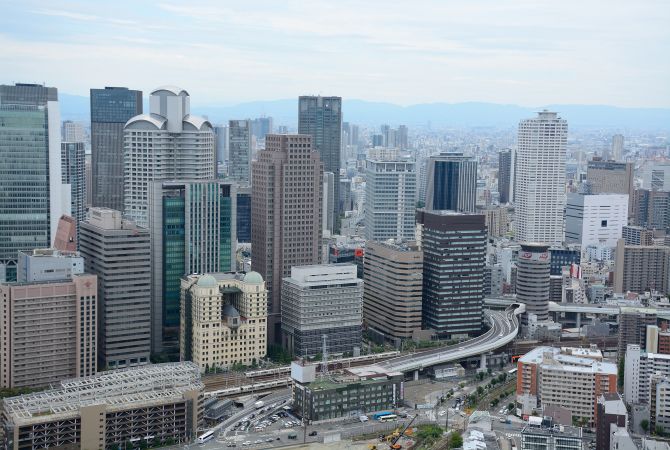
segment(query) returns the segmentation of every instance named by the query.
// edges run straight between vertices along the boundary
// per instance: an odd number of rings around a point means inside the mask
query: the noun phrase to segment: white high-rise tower
[[[130,119],[124,127],[124,215],[136,222],[137,226],[148,228],[148,191],[150,182],[169,179],[174,180],[207,180],[216,178],[216,163],[214,131],[209,121],[190,114],[190,97],[186,91],[173,86],[164,86],[152,91],[150,99],[150,114],[141,114]]]
[[[546,111],[538,112],[538,117],[521,121],[519,125],[515,173],[516,240],[520,242],[539,242],[551,245],[563,242],[563,219],[566,200],[565,187],[565,168],[567,133],[567,121],[558,117],[557,113]]]
[[[611,158],[615,161],[623,161],[624,137],[623,135],[619,134],[615,134],[612,138],[612,144],[611,146],[612,150],[612,154]]]

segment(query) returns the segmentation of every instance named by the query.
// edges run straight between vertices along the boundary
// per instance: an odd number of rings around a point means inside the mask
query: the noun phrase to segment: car
[[[244,446],[249,446],[251,445],[251,441],[246,441],[241,444]]]
[[[446,411],[445,410],[441,410],[440,412],[439,410],[439,416],[441,417],[445,415],[446,413]]]
[[[230,443],[229,443],[225,446],[230,447],[236,447],[236,444],[232,442]]]
[[[254,441],[254,444],[262,444],[263,442],[263,441],[259,439],[259,440]]]
[[[309,436],[316,436],[318,434],[317,431],[313,431],[309,433]]]
[[[268,443],[270,443],[274,441],[275,440],[271,438],[267,438],[265,442]]]

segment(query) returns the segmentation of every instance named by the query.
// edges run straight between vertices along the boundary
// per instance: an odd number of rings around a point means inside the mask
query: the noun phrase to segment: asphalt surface
[[[452,346],[428,350],[409,355],[391,359],[369,366],[373,371],[375,367],[383,371],[397,371],[406,372],[414,370],[419,370],[434,365],[458,360],[487,352],[505,345],[515,338],[519,330],[519,323],[514,308],[511,307],[504,311],[485,311],[486,315],[492,327],[487,332],[477,337]]]

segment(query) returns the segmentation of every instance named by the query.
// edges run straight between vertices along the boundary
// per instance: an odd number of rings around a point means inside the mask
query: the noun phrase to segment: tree
[[[513,411],[515,408],[515,407],[514,403],[509,403],[507,407],[507,408],[509,411]]]
[[[450,449],[454,449],[461,448],[463,445],[463,441],[462,437],[460,433],[456,431],[453,431],[449,437],[448,444],[448,448]]]
[[[442,431],[441,427],[433,424],[428,424],[430,425],[425,425],[419,426],[418,437],[424,440],[433,440],[438,438],[442,435]]]
[[[655,434],[660,435],[662,435],[661,436],[665,434],[664,432],[664,428],[660,425],[656,425],[655,430]]]
[[[647,433],[649,429],[649,422],[647,419],[643,419],[640,423],[640,425],[644,432]]]
[[[476,390],[477,395],[480,396],[484,393],[484,390],[482,386],[478,386]]]

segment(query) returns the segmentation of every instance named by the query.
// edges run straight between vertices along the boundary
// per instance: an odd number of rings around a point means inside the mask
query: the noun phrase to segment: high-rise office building
[[[204,372],[209,369],[222,368],[228,369],[235,364],[253,365],[261,360],[267,353],[267,291],[262,277],[256,272],[244,273],[220,273],[184,276],[181,281],[180,361],[192,361]]]
[[[626,245],[636,245],[649,246],[653,245],[653,230],[647,229],[640,226],[631,225],[622,227],[622,238]]]
[[[389,239],[399,239],[410,240],[414,238],[415,228],[416,171],[416,163],[410,160],[396,161],[366,160],[366,194],[365,217],[365,236],[367,240],[383,241]]]
[[[352,264],[324,264],[322,265],[297,266],[291,267],[291,276],[284,278],[282,285],[282,338],[285,348],[295,355],[303,357],[315,355],[323,351],[324,335],[326,340],[327,352],[331,354],[341,354],[361,347],[362,338],[363,280],[357,278],[357,267]]]
[[[521,321],[523,326],[528,326],[528,314],[536,314],[538,322],[548,321],[550,286],[550,277],[551,255],[549,251],[549,246],[543,244],[527,243],[521,243],[521,249],[518,254],[517,265],[516,292],[518,301],[526,305],[526,314],[522,315]]]
[[[227,162],[228,164],[230,154],[229,149],[229,134],[230,130],[228,126],[216,126],[214,128],[216,143],[217,165],[217,172],[218,176],[223,176],[227,175]]]
[[[663,191],[670,191],[670,162],[666,161],[647,160],[643,162],[638,173],[642,172],[642,188],[645,189]]]
[[[450,339],[474,335],[481,333],[487,236],[484,216],[458,213],[451,211],[439,211],[417,210],[417,222],[422,225],[423,275],[423,300],[422,311],[424,328],[433,330],[439,335]]]
[[[320,260],[322,230],[323,168],[318,152],[313,151],[311,135],[266,135],[266,148],[258,153],[258,160],[252,163],[252,247],[254,251],[251,267],[266,280],[268,291],[268,342],[278,342],[280,334],[281,306],[280,300],[282,279],[290,275],[291,266],[318,264]]]
[[[251,243],[251,188],[248,186],[238,186],[237,191],[237,225],[236,229],[237,235],[237,243]]]
[[[124,205],[124,137],[123,130],[127,121],[143,112],[142,92],[137,90],[130,90],[124,87],[106,87],[102,89],[90,89],[91,130],[91,200],[93,206],[102,207],[123,211]]]
[[[367,330],[391,341],[403,339],[411,339],[416,331],[421,329],[422,313],[423,265],[423,253],[414,242],[383,242],[366,241],[364,270],[365,276],[363,314]]]
[[[85,147],[83,142],[61,142],[61,157],[62,183],[70,185],[70,202],[71,216],[77,220],[77,240],[78,242],[79,226],[86,218],[86,191],[85,168]]]
[[[634,204],[632,214],[634,224],[640,226],[650,229],[664,230],[670,227],[670,192],[666,191],[643,189],[635,189]]]
[[[113,369],[148,363],[151,349],[151,272],[150,237],[147,230],[138,227],[133,223],[121,219],[121,212],[104,208],[91,208],[88,221],[82,223],[80,230],[80,251],[85,260],[85,268],[88,273],[96,274],[98,278],[99,318],[99,333],[98,362],[101,368]]]
[[[545,111],[538,112],[538,117],[520,121],[518,131],[518,142],[514,165],[514,191],[516,234],[515,238],[520,242],[540,242],[550,244],[560,244],[563,240],[563,218],[565,203],[565,166],[567,135],[567,121],[558,117],[557,113]]]
[[[614,276],[614,293],[636,292],[640,293],[648,291],[668,292],[669,284],[668,276],[670,271],[670,247],[662,246],[642,246],[626,245],[623,239],[619,239],[615,253],[616,257]]]
[[[632,163],[609,161],[595,159],[587,162],[587,181],[590,194],[628,194],[629,203],[629,216],[633,217],[634,198],[635,194],[634,183],[634,164]]]
[[[37,388],[57,383],[64,379],[96,374],[97,304],[97,279],[95,275],[80,274],[56,280],[51,277],[49,272],[43,272],[48,276],[43,280],[37,272],[31,281],[0,284],[0,322],[3,326],[0,336],[0,388],[32,387]]]
[[[330,172],[324,172],[323,177],[323,218],[323,235],[329,235],[333,234],[334,228],[334,218],[333,213],[336,209],[332,206],[335,201],[334,194],[335,189],[334,186],[334,174]]]
[[[195,273],[213,273],[234,271],[236,267],[236,209],[237,199],[235,183],[217,180],[202,181],[156,181],[149,186],[149,216],[151,238],[152,282],[152,352],[157,353],[164,352],[174,356],[178,353],[180,314],[180,293],[181,277]]]
[[[210,180],[216,178],[216,162],[214,133],[211,125],[206,119],[190,114],[190,97],[186,91],[172,86],[163,86],[154,90],[150,97],[150,113],[136,116],[129,120],[124,128],[125,147],[124,184],[124,215],[143,228],[148,228],[148,192],[150,183],[162,180]]]
[[[69,142],[85,142],[85,135],[83,126],[81,123],[68,120],[62,122],[62,141]]]
[[[252,133],[250,120],[230,120],[228,129],[229,131],[229,145],[228,143],[229,152],[228,177],[241,184],[250,185],[251,177],[252,145]]]
[[[408,149],[409,148],[408,137],[408,130],[406,125],[399,125],[397,133],[397,146],[402,150]]]
[[[579,193],[570,193],[567,198],[565,226],[565,243],[578,243],[585,249],[588,245],[614,247],[622,236],[622,228],[627,225],[628,211],[628,194],[607,194],[587,195]]]
[[[473,158],[465,156],[461,153],[443,153],[431,156],[428,161],[426,192],[426,210],[448,210],[460,212],[475,212],[477,184],[477,163]]]
[[[620,134],[615,134],[612,138],[611,151],[613,161],[623,161],[624,140],[624,136]]]
[[[341,157],[342,103],[341,97],[301,96],[299,102],[298,133],[312,135],[312,146],[319,154],[325,171],[334,173],[335,198],[339,199]],[[339,209],[336,201],[333,205],[333,212],[335,232],[339,232]]]
[[[0,181],[0,265],[6,266],[7,280],[14,280],[16,275],[16,264],[18,251],[50,247],[55,235],[59,219],[64,214],[70,214],[69,186],[62,184],[61,159],[60,116],[57,89],[33,84],[17,84],[13,86],[0,85]]]
[[[624,308],[618,316],[618,336],[617,357],[618,361],[625,357],[629,345],[633,344],[645,349],[647,341],[647,326],[657,326],[658,317],[655,310],[644,308]]]
[[[60,218],[53,244],[53,248],[59,250],[69,252],[75,252],[78,246],[77,233],[77,222],[72,216],[64,215]]]
[[[513,154],[511,149],[507,149],[499,152],[498,155],[498,184],[499,200],[500,204],[510,203],[512,199],[511,193],[513,166]]]
[[[256,137],[257,140],[264,140],[266,135],[273,133],[273,117],[262,117],[260,118],[256,118],[251,121],[251,129],[252,135]]]

